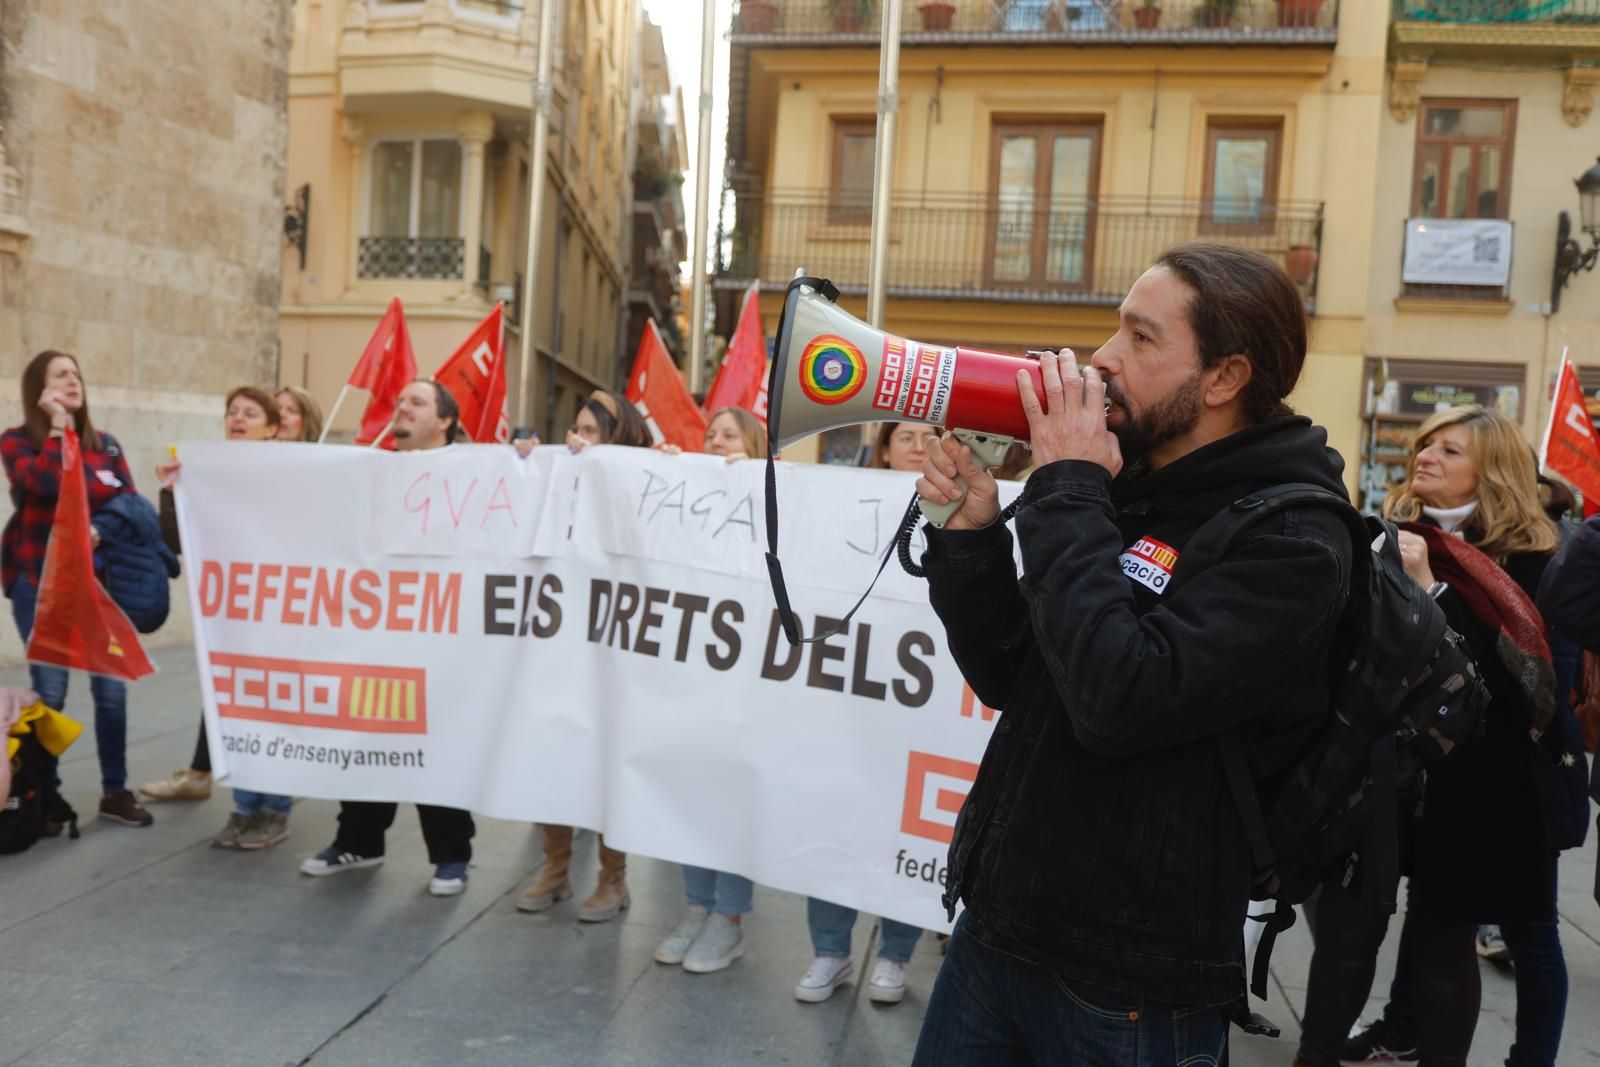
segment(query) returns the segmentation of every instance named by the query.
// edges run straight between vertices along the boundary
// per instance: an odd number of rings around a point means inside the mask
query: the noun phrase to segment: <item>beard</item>
[[[1141,455],[1188,433],[1197,425],[1202,411],[1202,395],[1201,372],[1197,373],[1178,385],[1171,393],[1143,409],[1135,409],[1128,401],[1115,382],[1106,382],[1106,396],[1124,412],[1123,425],[1115,431],[1124,452]]]

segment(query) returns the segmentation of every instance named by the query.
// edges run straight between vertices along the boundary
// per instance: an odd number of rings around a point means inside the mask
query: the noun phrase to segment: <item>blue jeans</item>
[[[234,809],[238,814],[249,816],[263,810],[270,811],[287,816],[292,808],[292,797],[258,792],[235,788],[233,792]]]
[[[94,730],[104,793],[114,793],[125,788],[127,776],[126,763],[126,684],[119,680],[98,675],[90,675],[90,687],[95,711]],[[64,709],[68,683],[68,669],[55,666],[29,663],[31,686],[45,705],[57,710]],[[33,582],[25,575],[18,575],[11,592],[12,613],[24,645],[30,637],[34,622],[38,591]]]
[[[855,910],[808,896],[808,924],[814,952],[818,956],[848,958],[851,954],[851,934],[858,914]],[[878,953],[881,958],[900,963],[907,963],[922,932],[920,928],[885,918],[882,922],[882,931]]]
[[[970,1065],[1032,1067],[1159,1067],[1215,1067],[1226,1058],[1228,1025],[1221,1006],[1171,1006],[1068,982],[1044,966],[1021,959],[984,942],[969,929],[965,913],[956,924],[926,1012],[912,1067],[966,1067]]]
[[[688,902],[727,917],[739,917],[752,911],[754,884],[750,879],[729,873],[684,864],[682,869]]]

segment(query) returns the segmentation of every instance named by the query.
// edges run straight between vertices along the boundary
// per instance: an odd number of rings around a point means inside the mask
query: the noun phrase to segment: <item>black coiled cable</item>
[[[911,555],[911,537],[921,518],[919,505],[920,497],[914,493],[895,536],[897,557],[904,571],[914,577],[921,578],[926,576],[925,569],[913,561]],[[1003,525],[1011,520],[1020,509],[1023,499],[1020,495],[1000,512],[996,521]]]

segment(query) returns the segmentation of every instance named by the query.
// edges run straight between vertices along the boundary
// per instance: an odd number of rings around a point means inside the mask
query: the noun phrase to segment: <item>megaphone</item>
[[[1029,357],[916,341],[883,332],[855,318],[837,305],[838,289],[825,279],[806,277],[801,270],[789,286],[780,318],[768,396],[768,421],[770,442],[779,448],[824,431],[854,424],[889,421],[933,424],[952,431],[972,448],[975,462],[986,468],[1000,464],[1011,444],[1028,439],[1029,426],[1018,395],[1017,371],[1027,371],[1039,396],[1044,392],[1039,362]],[[939,528],[959,509],[960,500],[950,503],[921,502],[922,513]]]

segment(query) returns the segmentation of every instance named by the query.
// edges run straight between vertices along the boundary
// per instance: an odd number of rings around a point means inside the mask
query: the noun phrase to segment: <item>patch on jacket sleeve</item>
[[[1126,576],[1159,594],[1163,593],[1170,581],[1173,569],[1178,559],[1178,553],[1167,545],[1148,536],[1140,538],[1120,556],[1120,564]]]

